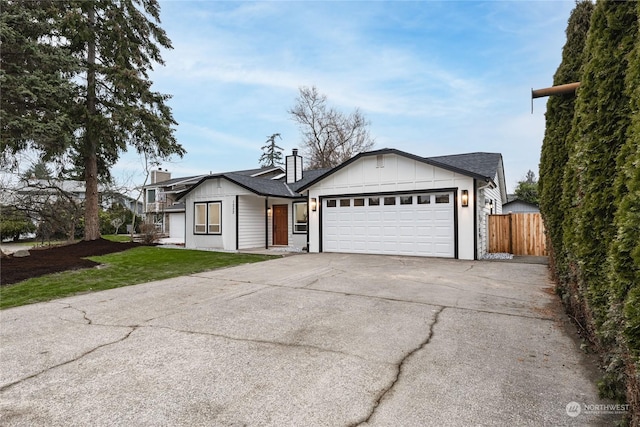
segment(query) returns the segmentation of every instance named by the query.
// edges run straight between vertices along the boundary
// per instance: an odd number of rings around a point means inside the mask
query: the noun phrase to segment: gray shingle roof
[[[266,196],[286,197],[287,198],[298,196],[294,192],[290,190],[282,180],[277,180],[257,178],[236,173],[227,173],[222,175],[224,177],[235,183],[252,191],[258,194]]]
[[[430,157],[426,158],[432,161],[470,172],[492,179],[496,177],[501,160],[501,154],[499,153],[473,152],[475,153],[469,153],[453,155]]]

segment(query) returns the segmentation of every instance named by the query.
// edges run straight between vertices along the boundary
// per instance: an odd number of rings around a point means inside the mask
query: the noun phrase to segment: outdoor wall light
[[[461,203],[463,208],[464,207],[468,207],[469,201],[469,195],[468,190],[462,190]]]
[[[311,198],[311,209],[314,213],[317,209],[317,199],[315,198]]]
[[[271,216],[271,215],[272,210],[270,206],[267,210],[267,215],[270,216]]]

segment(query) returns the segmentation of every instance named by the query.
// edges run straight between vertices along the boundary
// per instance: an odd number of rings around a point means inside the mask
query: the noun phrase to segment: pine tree
[[[71,77],[79,71],[79,64],[67,47],[58,42],[60,37],[60,21],[68,9],[68,3],[52,0],[28,1],[2,0],[0,18],[0,35],[2,50],[0,57],[0,85],[2,89],[0,100],[0,164],[11,169],[17,166],[15,153],[31,148],[44,152],[43,160],[49,160],[63,154],[66,148],[72,144],[76,125],[73,120],[73,100],[76,93]]]
[[[110,177],[109,169],[129,147],[148,157],[164,159],[174,154],[182,156],[185,152],[175,139],[173,127],[176,123],[166,102],[170,96],[152,91],[149,73],[154,63],[163,64],[159,47],[171,48],[171,44],[165,32],[159,26],[159,6],[156,0],[86,0],[80,1],[62,0],[54,3],[63,11],[50,20],[49,37],[40,37],[38,41],[49,49],[58,49],[74,59],[80,71],[67,75],[65,68],[63,74],[76,91],[70,98],[72,105],[64,105],[60,109],[70,117],[74,126],[70,133],[57,132],[66,137],[53,140],[42,138],[28,140],[12,139],[7,141],[9,151],[16,152],[30,146],[39,149],[49,158],[68,156],[83,173],[86,183],[85,220],[85,240],[94,240],[100,237],[98,179]],[[39,4],[44,2],[37,0],[33,2],[16,2]],[[17,27],[13,30],[19,33],[25,28]]]
[[[574,114],[575,96],[571,94],[550,97],[547,104],[545,136],[542,147],[540,165],[538,188],[540,208],[549,238],[552,261],[555,268],[556,278],[563,282],[567,280],[566,257],[563,242],[563,221],[566,210],[562,203],[563,197],[563,179],[568,158],[568,137],[571,131]],[[585,60],[584,49],[594,4],[587,0],[583,0],[577,3],[569,18],[566,33],[567,39],[562,51],[562,61],[554,75],[553,84],[557,85],[576,82],[581,79],[581,68]]]
[[[539,199],[538,182],[535,177],[535,173],[533,171],[529,170],[526,175],[524,180],[519,181],[517,186],[514,192],[518,200],[520,200],[534,204],[539,204]]]
[[[261,167],[273,167],[283,164],[283,153],[282,155],[283,148],[277,146],[275,141],[276,137],[281,139],[281,135],[279,133],[275,133],[268,137],[266,144],[262,147],[263,153],[260,158],[259,161]]]

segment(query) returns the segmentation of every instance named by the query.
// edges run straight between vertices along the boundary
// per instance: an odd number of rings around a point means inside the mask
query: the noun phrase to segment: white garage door
[[[384,195],[361,197],[327,198],[323,200],[323,251],[330,252],[388,254],[442,257],[455,257],[454,230],[454,199],[452,191],[444,193],[427,193],[395,196]]]
[[[175,239],[181,239],[182,242],[184,242],[185,236],[185,212],[179,213],[173,213],[169,214],[169,230],[170,238]]]

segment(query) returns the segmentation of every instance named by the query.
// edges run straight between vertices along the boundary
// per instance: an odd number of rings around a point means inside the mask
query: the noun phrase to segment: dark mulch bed
[[[4,286],[27,279],[61,271],[95,267],[98,263],[84,258],[92,256],[96,256],[119,252],[142,245],[138,243],[130,242],[126,243],[114,242],[103,239],[92,241],[83,241],[73,244],[44,248],[33,249],[29,250],[30,256],[19,258],[11,256],[4,258],[0,261],[0,285]]]

